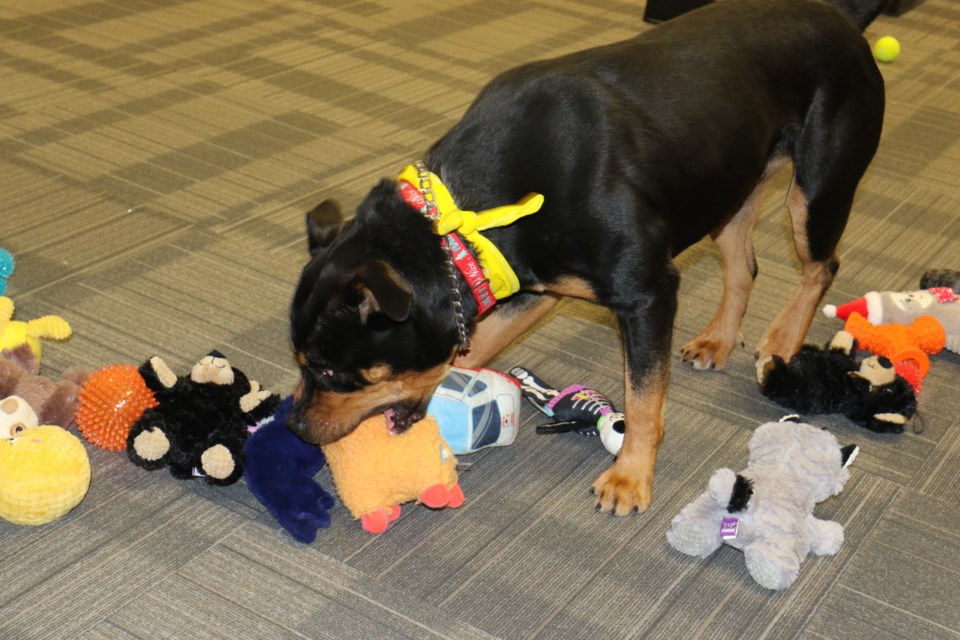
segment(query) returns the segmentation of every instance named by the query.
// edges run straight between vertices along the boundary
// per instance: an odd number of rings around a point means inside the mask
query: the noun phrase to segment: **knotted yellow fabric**
[[[432,197],[422,188],[418,169],[413,165],[407,165],[397,178],[404,180],[420,190],[428,202],[435,203],[439,216],[434,222],[434,232],[442,236],[455,231],[462,235],[473,248],[477,259],[489,282],[495,298],[499,300],[515,293],[520,289],[519,281],[514,271],[498,248],[480,232],[488,229],[506,226],[523,217],[539,211],[544,201],[542,194],[533,193],[529,194],[516,203],[478,212],[461,210],[457,206],[450,193],[434,173],[429,174]]]

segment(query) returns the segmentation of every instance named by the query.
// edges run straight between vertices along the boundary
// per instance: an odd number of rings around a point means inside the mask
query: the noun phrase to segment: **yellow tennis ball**
[[[901,47],[899,41],[895,38],[891,36],[885,36],[878,39],[874,45],[873,50],[874,56],[878,61],[888,63],[894,61],[899,55],[901,51]]]

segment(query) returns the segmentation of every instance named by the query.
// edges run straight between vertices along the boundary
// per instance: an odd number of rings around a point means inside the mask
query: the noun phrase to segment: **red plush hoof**
[[[361,516],[361,523],[363,530],[373,534],[378,534],[383,532],[388,528],[389,524],[399,518],[401,511],[400,505],[393,505],[386,508],[386,510],[382,509]]]
[[[420,499],[423,504],[431,508],[438,509],[447,506],[450,500],[450,493],[443,484],[435,484],[423,490],[420,494]]]
[[[449,501],[447,506],[451,508],[458,508],[464,504],[465,497],[459,484],[457,484],[449,491]]]

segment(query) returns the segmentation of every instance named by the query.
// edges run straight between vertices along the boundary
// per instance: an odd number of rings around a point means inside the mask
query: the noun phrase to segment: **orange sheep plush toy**
[[[846,322],[845,330],[856,339],[859,347],[877,355],[886,357],[892,362],[898,373],[908,380],[918,393],[930,365],[928,356],[937,354],[945,347],[946,334],[941,322],[930,316],[921,316],[909,325],[895,324],[874,325],[858,312],[852,312]]]
[[[400,514],[400,505],[414,500],[431,508],[458,507],[464,503],[464,495],[458,483],[456,458],[441,435],[437,422],[429,415],[401,434],[395,434],[388,429],[386,416],[378,415],[364,420],[351,434],[322,448],[340,499],[355,518],[361,520],[362,529],[371,533],[382,533]]]

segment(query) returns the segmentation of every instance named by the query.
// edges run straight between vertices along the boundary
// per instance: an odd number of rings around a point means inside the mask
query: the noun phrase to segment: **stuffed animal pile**
[[[758,584],[769,589],[779,590],[788,588],[797,578],[801,563],[810,552],[819,555],[834,555],[843,543],[843,528],[839,523],[817,519],[813,514],[815,504],[841,492],[849,477],[849,467],[858,452],[857,446],[842,447],[831,433],[808,424],[783,421],[760,425],[749,442],[748,466],[738,474],[727,468],[717,470],[710,479],[708,488],[673,519],[667,538],[670,545],[684,554],[706,558],[725,544],[743,551],[748,572]]]
[[[400,505],[413,501],[435,508],[460,506],[465,498],[457,482],[456,455],[472,453],[484,448],[505,446],[514,443],[519,422],[520,386],[516,380],[496,370],[451,367],[427,407],[428,417],[400,435],[389,432],[383,414],[368,419],[351,434],[322,449],[301,441],[285,425],[292,409],[293,398],[284,399],[276,415],[261,423],[245,444],[246,482],[252,493],[296,540],[307,543],[314,541],[317,529],[329,526],[333,498],[312,478],[328,461],[336,489],[346,507],[368,533],[381,533],[400,515]]]

